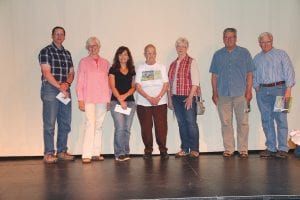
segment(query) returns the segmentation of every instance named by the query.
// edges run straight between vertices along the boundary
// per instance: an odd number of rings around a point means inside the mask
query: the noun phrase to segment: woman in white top
[[[156,63],[156,49],[154,45],[148,44],[144,49],[144,55],[146,59],[145,63],[140,66],[137,70],[136,77],[136,90],[138,91],[136,103],[137,103],[137,113],[138,117],[141,127],[141,132],[143,141],[145,146],[144,153],[144,159],[150,159],[152,155],[153,147],[153,141],[152,128],[154,122],[156,141],[159,148],[161,159],[168,159],[169,157],[167,151],[166,143],[167,133],[167,98],[168,82],[168,78],[165,66],[160,64]]]

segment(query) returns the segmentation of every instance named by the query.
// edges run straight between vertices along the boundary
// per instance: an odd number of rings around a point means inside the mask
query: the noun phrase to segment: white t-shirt
[[[145,63],[137,68],[136,73],[135,82],[141,85],[142,89],[150,96],[155,97],[159,94],[163,87],[163,83],[168,83],[168,78],[165,65],[160,64],[156,63],[153,65],[149,65]],[[137,92],[136,101],[137,105],[148,106],[152,106],[150,102]],[[167,93],[165,93],[160,100],[158,104],[158,105],[162,105],[167,103]]]

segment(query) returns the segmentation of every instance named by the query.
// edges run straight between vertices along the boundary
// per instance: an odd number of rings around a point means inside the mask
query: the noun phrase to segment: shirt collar
[[[51,45],[53,46],[51,47],[53,47],[57,50],[64,50],[64,47],[62,45],[61,48],[58,48],[54,43],[53,41]]]

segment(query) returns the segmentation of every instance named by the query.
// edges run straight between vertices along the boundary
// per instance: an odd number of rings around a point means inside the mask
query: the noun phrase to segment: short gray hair
[[[86,49],[88,49],[88,46],[92,43],[90,42],[95,41],[100,48],[101,46],[100,42],[98,38],[94,36],[91,37],[90,36],[86,42]]]
[[[188,49],[189,45],[189,42],[186,38],[182,37],[180,37],[176,40],[175,45],[176,48],[179,44],[184,44]]]
[[[223,37],[225,37],[225,34],[229,32],[231,32],[235,34],[236,36],[237,34],[237,30],[234,28],[227,28],[225,29],[224,29],[223,33]]]
[[[273,35],[269,32],[264,32],[260,34],[258,38],[258,42],[260,42],[262,38],[266,36],[272,41],[273,41]]]
[[[148,49],[149,48],[153,48],[155,51],[156,53],[156,48],[153,44],[149,44],[144,47],[144,52],[145,54]]]

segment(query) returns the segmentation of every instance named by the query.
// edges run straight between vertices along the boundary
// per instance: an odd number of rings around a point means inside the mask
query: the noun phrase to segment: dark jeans
[[[197,122],[197,118],[196,105],[195,98],[193,98],[192,108],[188,109],[185,108],[185,104],[184,100],[188,97],[186,96],[176,95],[172,95],[172,100],[176,117],[177,119],[181,141],[181,149],[186,152],[194,151],[199,152],[199,130]]]
[[[156,141],[159,147],[160,152],[163,153],[167,152],[166,144],[167,134],[167,106],[168,105],[164,104],[163,105],[155,106],[147,106],[138,105],[137,108],[137,115],[140,123],[143,142],[145,146],[144,150],[145,154],[150,153],[152,153],[153,149],[153,137],[152,132],[153,122],[154,122]]]

